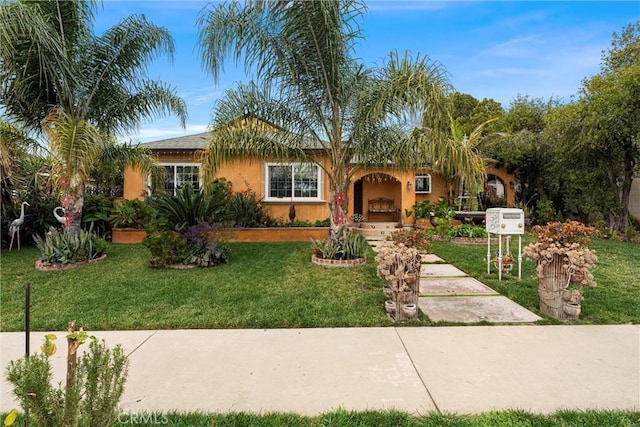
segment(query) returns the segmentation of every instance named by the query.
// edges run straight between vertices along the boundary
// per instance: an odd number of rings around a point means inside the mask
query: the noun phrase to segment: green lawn
[[[572,323],[589,324],[613,324],[640,323],[640,283],[637,279],[640,268],[640,245],[599,239],[594,239],[591,245],[599,259],[593,273],[598,286],[585,289],[580,320]],[[459,245],[436,242],[432,246],[433,251],[444,259],[454,264],[468,274],[475,277],[501,294],[542,316],[538,310],[537,281],[534,263],[523,259],[522,268],[522,280],[517,281],[517,265],[509,275],[503,275],[503,280],[499,281],[493,268],[491,274],[486,274],[486,245]],[[517,242],[511,246],[512,256],[517,257]],[[553,319],[547,318],[539,323],[561,323]],[[531,239],[528,235],[523,240],[523,248]]]
[[[620,411],[562,411],[549,415],[540,415],[518,410],[491,412],[479,415],[429,414],[424,416],[414,417],[405,413],[396,411],[379,411],[351,412],[340,410],[312,417],[293,414],[271,413],[258,415],[245,413],[215,414],[195,413],[186,414],[180,413],[161,413],[127,414],[122,416],[120,425],[152,426],[157,425],[199,427],[237,427],[241,426],[280,427],[490,427],[628,427],[640,425],[640,412]],[[20,415],[14,425],[22,425],[22,419]],[[4,419],[5,414],[0,414],[0,419]]]
[[[31,326],[33,330],[60,330],[72,319],[89,330],[131,329],[214,328],[274,328],[390,325],[382,308],[384,299],[374,263],[351,269],[329,269],[310,264],[310,243],[235,243],[231,245],[231,260],[229,264],[210,268],[181,270],[147,268],[149,253],[142,245],[109,245],[107,259],[101,263],[63,271],[47,272],[36,271],[33,264],[39,253],[34,248],[2,253],[1,331],[23,331],[24,285],[29,280],[32,284]]]
[[[382,281],[377,278],[373,252],[369,253],[369,264],[350,269],[318,267],[310,263],[310,243],[233,243],[230,264],[204,269],[176,270],[147,268],[148,251],[141,245],[109,245],[107,260],[98,264],[59,272],[39,272],[33,267],[39,252],[34,248],[1,252],[0,331],[19,331],[24,329],[24,283],[32,282],[31,326],[33,330],[60,330],[72,319],[89,330],[128,329],[345,327],[391,325],[383,310]],[[593,245],[600,259],[594,274],[599,287],[586,289],[581,323],[611,324],[640,323],[640,286],[634,279],[640,268],[640,245],[598,240]],[[523,262],[523,281],[506,275],[500,283],[495,274],[486,275],[486,246],[458,245],[437,242],[433,244],[434,252],[525,307],[537,312],[537,297],[533,263]],[[425,317],[410,325],[432,325]],[[555,323],[547,318],[541,323]]]

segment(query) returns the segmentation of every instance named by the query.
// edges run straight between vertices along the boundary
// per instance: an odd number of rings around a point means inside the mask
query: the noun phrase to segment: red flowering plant
[[[566,221],[565,223],[553,222],[543,226],[533,226],[532,231],[537,235],[537,242],[527,245],[524,249],[524,254],[527,258],[537,262],[537,276],[542,279],[544,266],[552,262],[558,257],[563,261],[563,267],[567,270],[568,284],[572,283],[580,287],[597,286],[591,271],[595,266],[597,259],[595,252],[589,249],[590,237],[595,233],[595,229],[577,221]]]

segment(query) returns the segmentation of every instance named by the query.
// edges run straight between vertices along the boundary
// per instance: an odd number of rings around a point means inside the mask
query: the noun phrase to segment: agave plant
[[[99,257],[105,252],[106,246],[105,240],[97,237],[93,230],[80,230],[76,235],[69,235],[57,229],[52,227],[44,240],[35,234],[34,238],[36,246],[41,251],[40,260],[46,264],[67,264],[94,259]]]

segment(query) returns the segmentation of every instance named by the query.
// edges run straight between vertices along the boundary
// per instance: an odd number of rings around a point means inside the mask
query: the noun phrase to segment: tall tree
[[[609,213],[609,220],[611,228],[624,233],[629,221],[629,199],[632,181],[637,172],[640,159],[640,95],[640,21],[624,28],[621,34],[614,33],[611,47],[603,53],[601,72],[595,76],[584,81],[576,105],[578,120],[568,122],[564,129],[565,137],[573,138],[576,149],[588,150],[602,162],[606,173],[609,190],[617,202],[617,207]]]
[[[427,144],[437,143],[438,133],[431,132],[430,138],[411,138],[410,119],[420,119],[423,112],[445,123],[444,99],[448,86],[442,67],[423,56],[413,58],[391,52],[382,68],[367,69],[352,56],[361,32],[357,21],[365,11],[364,3],[357,1],[255,1],[240,4],[233,2],[204,9],[199,19],[201,51],[204,67],[216,79],[223,68],[225,56],[231,55],[237,62],[243,60],[246,68],[255,72],[257,83],[244,84],[226,92],[216,106],[212,136],[204,152],[203,171],[211,174],[223,163],[234,157],[285,158],[316,163],[328,176],[331,197],[329,201],[331,243],[339,243],[345,224],[348,204],[346,194],[354,174],[364,166],[393,164],[395,168],[411,168],[431,162]],[[323,152],[329,162],[326,166],[321,156],[310,154],[305,148]],[[255,118],[234,126],[240,116]]]
[[[107,137],[135,130],[144,120],[176,113],[184,127],[186,119],[186,108],[184,102],[168,84],[147,79],[147,67],[158,55],[167,54],[171,59],[174,48],[172,38],[167,30],[148,21],[143,15],[127,17],[100,36],[94,36],[92,26],[95,3],[79,0],[64,0],[4,2],[0,8],[0,101],[10,119],[43,134],[47,137],[59,184],[65,194],[64,198],[72,221],[67,231],[74,234],[80,227],[84,190],[91,168],[100,157]]]

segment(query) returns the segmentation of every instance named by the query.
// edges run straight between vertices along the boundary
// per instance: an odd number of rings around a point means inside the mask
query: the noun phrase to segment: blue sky
[[[613,32],[619,32],[627,25],[640,19],[640,1],[448,1],[444,2],[416,0],[412,1],[367,1],[368,11],[360,22],[365,38],[357,47],[356,54],[368,67],[380,64],[391,50],[427,55],[447,68],[451,82],[457,91],[470,94],[478,99],[493,98],[506,108],[518,94],[547,99],[552,96],[567,100],[577,93],[583,79],[598,73],[602,51],[609,48]],[[158,119],[142,126],[139,133],[124,138],[144,142],[205,131],[211,120],[214,103],[225,89],[232,88],[235,82],[249,80],[243,69],[237,69],[230,60],[217,83],[202,69],[197,47],[198,33],[195,20],[207,2],[170,0],[158,1],[123,0],[104,0],[103,7],[96,13],[95,30],[99,34],[129,14],[143,14],[155,24],[164,26],[171,32],[177,46],[173,64],[165,58],[158,59],[149,70],[149,77],[170,83],[187,102],[189,117],[186,131],[180,127],[177,118]]]

